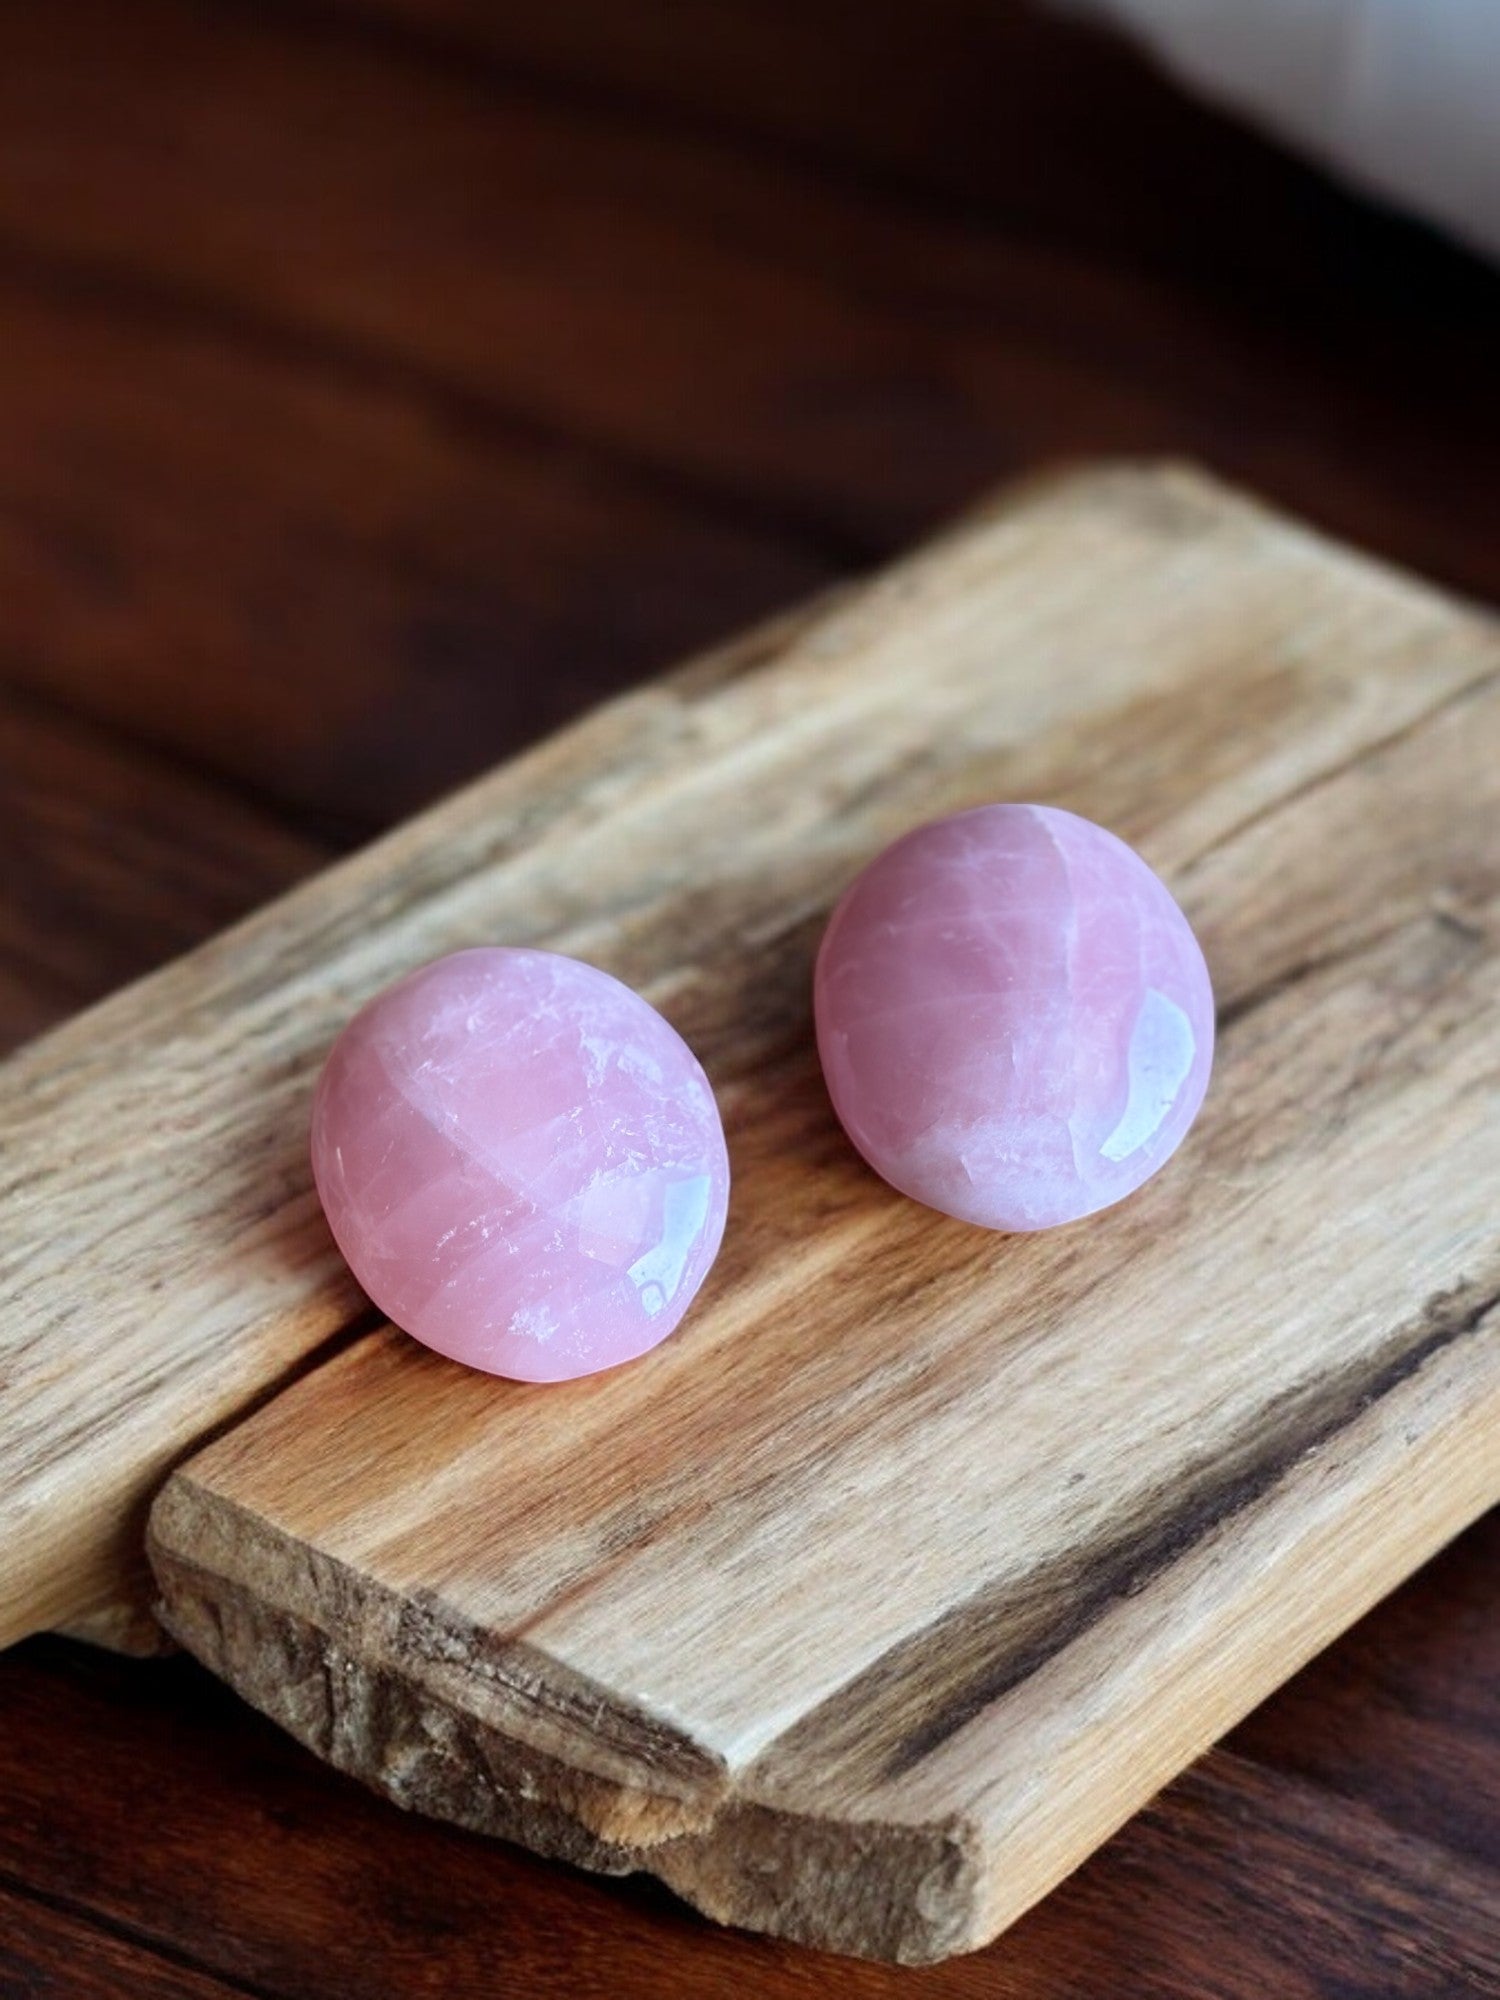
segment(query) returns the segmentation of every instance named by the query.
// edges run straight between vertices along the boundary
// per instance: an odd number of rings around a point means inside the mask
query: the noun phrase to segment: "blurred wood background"
[[[671,0],[642,10],[576,0],[525,10],[490,0],[11,0],[0,22],[0,1034],[11,1045],[151,966],[608,691],[893,550],[1003,477],[1064,455],[1189,453],[1316,522],[1478,598],[1500,600],[1500,277],[1178,97],[1125,49],[1013,0]],[[648,1883],[605,1884],[400,1814],[324,1769],[185,1661],[134,1664],[51,1639],[0,1656],[0,1992],[45,1995],[546,1996],[923,1993],[1022,2000],[1500,1994],[1500,1523],[1491,1517],[1385,1604],[990,1951],[918,1974],[844,1963],[713,1931]]]

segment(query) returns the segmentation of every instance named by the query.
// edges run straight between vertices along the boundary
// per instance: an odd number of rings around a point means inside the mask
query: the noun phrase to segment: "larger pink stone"
[[[834,1108],[861,1154],[896,1188],[955,1217],[1005,1231],[1036,1230],[1085,1216],[1127,1196],[1165,1163],[1186,1134],[1205,1095],[1212,1059],[1215,1008],[1207,968],[1189,925],[1159,877],[1115,835],[1065,810],[997,804],[920,827],[888,848],[859,876],[835,910],[816,963],[815,1000],[819,1049]]]
[[[315,1095],[311,1152],[318,1191],[338,1245],[372,1300],[397,1324],[440,1353],[490,1372],[526,1381],[556,1381],[606,1369],[651,1349],[676,1327],[715,1259],[726,1217],[730,1173],[722,1128],[709,1080],[679,1035],[648,1003],[608,974],[578,961],[533,949],[480,948],[458,952],[418,970],[375,998],[348,1024],[329,1056]]]

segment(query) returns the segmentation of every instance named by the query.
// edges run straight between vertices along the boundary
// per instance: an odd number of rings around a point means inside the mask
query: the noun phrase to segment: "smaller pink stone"
[[[1006,1231],[1037,1230],[1084,1217],[1129,1195],[1171,1158],[1195,1118],[1208,1084],[1214,1041],[1214,1003],[1207,967],[1188,922],[1158,876],[1118,837],[1070,812],[1031,804],[981,807],[916,829],[880,854],[853,883],[834,912],[820,950],[814,982],[818,1045],[831,1100],[851,1140],[874,1169],[900,1191],[960,1219]]]
[[[443,1355],[495,1374],[535,1382],[569,1379],[615,1366],[654,1348],[678,1325],[715,1259],[728,1213],[729,1166],[716,1100],[702,1068],[676,1031],[639,995],[597,968],[560,955],[527,949],[477,948],[436,960],[379,994],[343,1030],[328,1058],[315,1094],[311,1158],[318,1191],[334,1237],[360,1283],[388,1318]]]

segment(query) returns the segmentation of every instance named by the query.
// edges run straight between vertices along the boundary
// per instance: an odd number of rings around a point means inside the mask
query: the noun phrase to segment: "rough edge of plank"
[[[946,550],[961,549],[991,526],[1081,494],[1117,506],[1121,494],[1154,517],[1241,516],[1325,551],[1345,569],[1390,581],[1446,618],[1463,615],[1442,593],[1280,516],[1259,501],[1186,461],[1123,460],[1057,462],[1008,483],[870,578],[832,586],[613,699],[314,876],[193,950],[49,1030],[0,1063],[0,1079],[22,1091],[44,1087],[52,1093],[89,1063],[100,1044],[127,1046],[157,1018],[171,1018],[232,982],[236,967],[288,926],[303,924],[319,949],[327,926],[315,916],[340,897],[357,900],[383,872],[409,864],[446,822],[472,822],[501,787],[501,816],[526,785],[573,752],[627,734],[666,702],[691,703],[770,668],[842,614],[869,589],[901,596]],[[29,1468],[16,1493],[0,1492],[0,1525],[21,1528],[0,1587],[0,1647],[43,1629],[72,1630],[94,1642],[150,1650],[147,1599],[141,1589],[141,1523],[153,1494],[176,1465],[337,1347],[362,1309],[351,1290],[341,1303],[318,1300],[283,1314],[274,1336],[221,1344],[211,1371],[180,1370],[166,1397],[174,1407],[149,1425],[140,1411],[110,1413],[110,1463],[92,1460],[84,1478],[70,1480],[53,1459]]]
[[[942,1822],[915,1830],[922,1836],[912,1851],[915,1856],[928,1858],[916,1876],[909,1873],[903,1879],[911,1882],[926,1881],[932,1867],[936,1867],[940,1875],[954,1880],[954,1894],[962,1894],[963,1867],[954,1861],[954,1840],[966,1838],[960,1825]],[[681,1841],[675,1859],[684,1859],[691,1874],[693,1849],[701,1845],[705,1855],[709,1852],[709,1834],[716,1840],[728,1836],[724,1833],[738,1813],[765,1812],[771,1810],[748,1800],[733,1813],[720,1810],[707,1821],[708,1834],[694,1835],[681,1828],[673,1829],[665,1822],[655,1823],[652,1829],[658,1841]],[[949,1950],[964,1948],[962,1944],[945,1943],[938,1949],[927,1949],[922,1943],[903,1937],[896,1940],[889,1951],[881,1950],[876,1955],[915,1958],[940,1955]],[[627,1866],[637,1865],[640,1849],[640,1834],[629,1830],[628,1819],[613,1822],[620,1834],[629,1834],[628,1838],[610,1843],[621,1851],[613,1858]],[[777,1896],[778,1917],[784,1916],[787,1903],[796,1900],[788,1894]],[[1463,1523],[1458,1522],[1437,1538],[1439,1542]],[[855,1950],[865,1948],[858,1944],[845,1943],[839,1948]],[[658,1858],[664,1863],[670,1862],[665,1848]],[[653,1812],[658,1802],[653,1793],[649,1797]],[[789,1934],[795,1934],[789,1920],[786,1925]],[[883,1899],[882,1908],[890,1903],[888,1894]],[[903,1835],[914,1832],[910,1827],[902,1829]],[[931,1839],[937,1839],[937,1848],[931,1846]],[[656,1872],[667,1874],[665,1865]],[[975,1936],[967,1942],[983,1941]],[[710,1891],[703,1887],[702,1894],[706,1896]],[[869,1823],[859,1822],[861,1829]],[[597,1859],[591,1865],[602,1865]]]
[[[216,1524],[218,1543],[205,1566],[201,1507],[214,1496],[196,1488],[189,1467],[159,1503],[153,1534],[170,1616],[198,1622],[193,1646],[213,1645],[228,1574],[237,1612],[259,1628],[243,1655],[230,1640],[228,1677],[278,1718],[278,1671],[258,1691],[256,1655],[290,1632],[323,1681],[313,1734],[321,1751],[347,1725],[334,1760],[410,1802],[598,1868],[648,1867],[715,1916],[865,1955],[921,1962],[984,1942],[1078,1862],[1082,1852],[1010,1826],[1003,1837],[958,1809],[914,1819],[795,1810],[762,1763],[729,1789],[704,1787],[687,1805],[639,1764],[625,1776],[626,1797],[593,1795],[544,1824],[495,1791],[490,1770],[471,1768],[458,1808],[415,1796],[411,1781],[429,1747],[402,1734],[400,1789],[388,1782],[389,1751],[381,1744],[371,1625],[400,1615],[395,1599],[381,1606],[378,1586],[361,1603],[356,1627],[338,1635],[250,1577],[265,1523]],[[1183,1721],[1147,1739],[1120,1718],[1126,1765],[1096,1803],[1084,1796],[1075,1826],[1095,1813],[1094,1845],[1182,1764],[1489,1503],[1494,1460],[1487,1455],[1500,1402],[1492,1285],[1444,1299],[1444,1342],[1459,1372],[1449,1376],[1434,1349],[1411,1372],[1380,1379],[1337,1436],[1298,1457],[1271,1488],[1234,1511],[1234,1532],[1266,1532],[1284,1577],[1288,1547],[1322,1556],[1290,1579],[1293,1634],[1280,1650],[1262,1634],[1245,1672],[1213,1678],[1241,1641],[1220,1626],[1215,1647],[1197,1636],[1172,1666],[1200,1696]],[[1406,1505],[1398,1528],[1351,1562],[1339,1545],[1359,1513],[1402,1496],[1416,1448],[1438,1458],[1415,1466],[1420,1505]],[[1170,1580],[1120,1591],[1122,1620],[1144,1611],[1171,1619],[1175,1588],[1193,1589],[1194,1565],[1211,1565],[1224,1537],[1212,1529]],[[405,1653],[401,1699],[418,1690],[417,1729],[453,1724],[452,1686]],[[1346,1467],[1347,1491],[1334,1486],[1305,1524],[1298,1499],[1323,1481],[1330,1463]],[[536,1755],[537,1735],[499,1720],[493,1750]],[[980,1716],[980,1726],[1014,1727],[1014,1714],[1001,1699]],[[337,1652],[343,1681],[331,1689],[320,1663]],[[1344,1582],[1320,1601],[1315,1586],[1337,1570]],[[472,1723],[472,1691],[459,1690],[456,1709]],[[1089,1651],[1089,1640],[1063,1648],[1072,1666]],[[1089,1774],[1068,1771],[1076,1802]],[[599,1689],[622,1716],[629,1705]]]
[[[1143,1591],[1126,1595],[1061,1666],[1076,1677],[1140,1625],[1176,1624],[1192,1638],[1164,1663],[1181,1682],[1175,1729],[1123,1707],[1090,1717],[1091,1756],[1067,1759],[1048,1807],[996,1831],[960,1809],[916,1819],[811,1814],[758,1789],[758,1771],[686,1792],[666,1771],[656,1791],[608,1773],[608,1758],[570,1761],[504,1714],[476,1712],[472,1679],[431,1656],[414,1675],[408,1650],[402,1672],[369,1639],[378,1610],[342,1639],[265,1592],[264,1523],[227,1529],[218,1508],[207,1530],[220,1561],[211,1571],[199,1560],[206,1503],[188,1468],[174,1475],[153,1507],[148,1543],[166,1629],[240,1693],[316,1753],[401,1805],[602,1873],[651,1872],[712,1919],[854,1956],[920,1965],[982,1946],[1011,1924],[1233,1724],[1493,1503],[1500,1416],[1500,1305],[1477,1306],[1470,1325],[1327,1444],[1311,1451],[1247,1512],[1219,1525],[1188,1558]],[[1268,1586],[1281,1592],[1283,1649],[1259,1652],[1244,1677],[1225,1671],[1244,1634],[1175,1616],[1183,1593],[1209,1588],[1226,1537],[1251,1534],[1266,1547]],[[1016,1724],[1004,1696],[968,1725],[974,1761]],[[1089,1824],[1086,1841],[1056,1838],[1062,1800]],[[1368,1538],[1350,1533],[1355,1519],[1389,1507],[1391,1532]],[[567,1685],[571,1670],[539,1657],[537,1671]],[[635,1721],[631,1707],[599,1688],[598,1697]],[[1337,1600],[1322,1587],[1330,1567],[1341,1576]],[[1099,1784],[1099,1760],[1115,1766],[1113,1784]],[[1411,1487],[1414,1455],[1423,1454],[1422,1479]]]

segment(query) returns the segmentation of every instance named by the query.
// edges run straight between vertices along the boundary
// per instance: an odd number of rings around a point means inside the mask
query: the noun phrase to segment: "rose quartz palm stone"
[[[439,1353],[495,1374],[532,1382],[572,1379],[630,1360],[658,1344],[677,1326],[715,1259],[726,1217],[730,1173],[722,1128],[710,1083],[685,1042],[650,1004],[602,970],[559,955],[530,949],[479,948],[438,959],[379,994],[347,1025],[329,1055],[315,1095],[311,1152],[318,1192],[338,1245],[365,1290],[390,1319]]]
[[[1005,1231],[1033,1231],[1074,1220],[1120,1201],[1155,1173],[1181,1143],[1203,1100],[1212,1061],[1215,1005],[1198,941],[1168,890],[1138,855],[1108,831],[1069,812],[1033,804],[981,807],[919,828],[880,853],[846,892],[829,923],[816,965],[815,1004],[820,1055],[834,1108],[859,1152],[895,1188],[962,1220]]]

